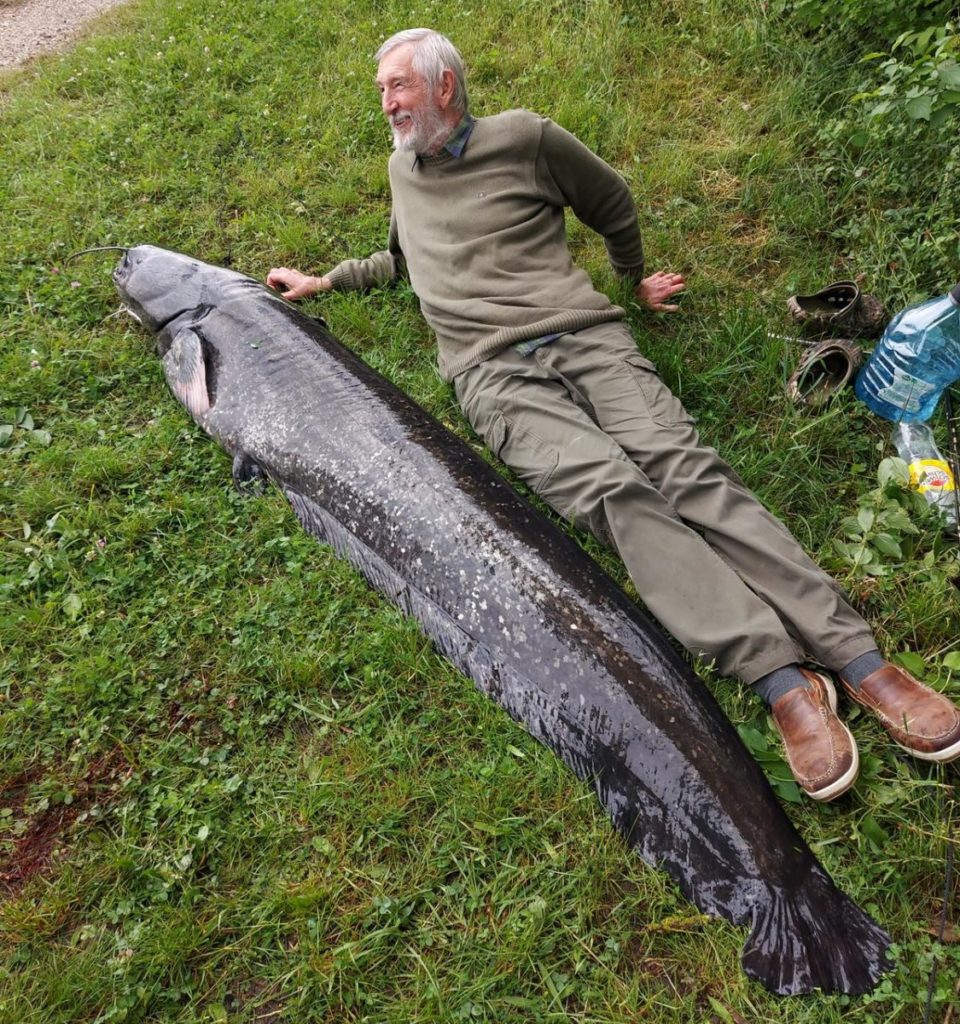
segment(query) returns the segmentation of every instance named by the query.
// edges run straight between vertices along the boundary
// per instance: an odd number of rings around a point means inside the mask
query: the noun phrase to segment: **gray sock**
[[[886,663],[880,654],[879,650],[875,649],[853,660],[840,670],[839,676],[855,690],[858,690],[863,680],[871,673],[883,667]]]
[[[751,685],[754,691],[771,707],[778,699],[791,690],[800,687],[807,689],[812,689],[806,677],[801,673],[798,664],[790,664],[767,674],[761,677]]]

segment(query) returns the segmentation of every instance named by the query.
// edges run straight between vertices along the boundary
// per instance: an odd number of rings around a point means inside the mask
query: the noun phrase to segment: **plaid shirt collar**
[[[441,148],[441,150],[446,150],[452,157],[459,159],[462,155],[476,123],[475,119],[467,112]],[[421,155],[416,153],[412,166],[414,169],[421,161]]]
[[[472,133],[476,120],[469,114],[465,114],[453,132],[444,144],[444,148],[455,158],[460,158]]]

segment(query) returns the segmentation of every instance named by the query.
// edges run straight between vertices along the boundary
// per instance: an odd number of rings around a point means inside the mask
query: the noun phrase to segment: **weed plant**
[[[781,386],[800,353],[782,315],[787,294],[853,271],[833,235],[842,217],[804,148],[820,116],[814,99],[839,69],[759,0],[683,0],[652,6],[601,0],[494,0],[481,6],[386,0],[280,0],[268,5],[199,0],[142,0],[114,12],[66,55],[46,57],[2,79],[0,162],[0,489],[0,1021],[31,1022],[638,1021],[921,1022],[934,972],[930,1021],[957,1020],[957,890],[944,894],[946,843],[956,833],[955,772],[902,758],[871,721],[846,708],[864,758],[853,793],[828,807],[799,802],[761,706],[735,684],[700,668],[829,872],[894,935],[899,964],[872,996],[773,999],[739,971],[740,931],[705,918],[623,846],[586,787],[442,660],[408,620],[370,591],[354,571],[301,532],[279,494],[244,500],[231,487],[228,457],[198,431],[169,393],[144,333],[118,313],[108,254],[67,263],[68,253],[89,246],[156,242],[262,277],[271,264],[318,268],[383,247],[388,222],[387,131],[378,108],[371,56],[386,34],[424,22],[450,34],[468,59],[473,109],[480,114],[523,105],[554,117],[621,170],[637,197],[651,266],[684,271],[691,281],[680,315],[660,318],[630,311],[640,345],[698,417],[703,434],[850,591],[885,647],[937,686],[959,695],[954,552],[904,503],[909,529],[874,495],[886,431],[847,395],[818,415],[791,409]],[[341,338],[471,443],[408,287],[378,294],[330,296],[315,304]],[[599,240],[571,221],[573,252],[603,288],[616,289]],[[579,540],[629,589],[618,559],[583,536]],[[870,285],[893,293],[878,252]],[[876,554],[851,562],[851,542]],[[951,943],[934,939],[944,913]]]

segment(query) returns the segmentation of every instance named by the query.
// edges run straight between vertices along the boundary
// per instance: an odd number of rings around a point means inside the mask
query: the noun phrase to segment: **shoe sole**
[[[896,745],[917,759],[929,762],[944,763],[948,763],[960,758],[960,740],[948,747],[940,751],[928,752],[920,752],[895,740],[893,741]]]
[[[846,773],[830,785],[814,792],[801,790],[812,799],[819,802],[829,802],[841,796],[851,788],[855,781],[859,771],[859,752],[854,738],[847,726],[840,722],[841,727],[849,739],[853,755],[853,763]],[[823,674],[807,670],[819,678],[824,685],[828,695],[828,701],[833,715],[837,714],[838,701],[836,689],[831,679]]]

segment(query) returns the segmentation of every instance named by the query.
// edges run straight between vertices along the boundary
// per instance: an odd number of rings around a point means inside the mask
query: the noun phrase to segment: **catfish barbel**
[[[252,278],[164,249],[143,245],[130,248],[113,275],[124,303],[155,337],[168,384],[199,426],[233,456],[237,483],[264,476],[279,485],[305,529],[349,560],[380,593],[417,621],[443,655],[593,787],[619,832],[647,863],[665,871],[699,910],[750,929],[741,959],[745,972],[775,993],[868,992],[887,968],[888,935],[834,884],[785,815],[761,772],[719,706],[660,631],[589,556],[459,439],[315,322]]]

